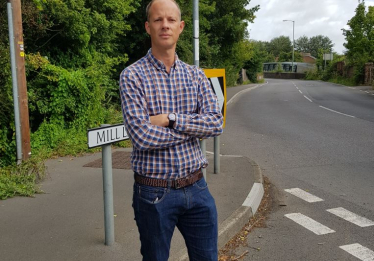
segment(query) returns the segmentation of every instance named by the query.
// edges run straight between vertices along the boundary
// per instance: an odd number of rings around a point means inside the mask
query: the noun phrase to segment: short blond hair
[[[152,5],[155,1],[158,1],[156,0],[151,0],[147,6],[146,9],[146,17],[148,22],[149,22],[149,18],[150,12],[149,12]],[[169,0],[171,1],[176,5],[179,11],[180,17],[180,21],[181,19],[181,10],[179,4],[174,0]]]

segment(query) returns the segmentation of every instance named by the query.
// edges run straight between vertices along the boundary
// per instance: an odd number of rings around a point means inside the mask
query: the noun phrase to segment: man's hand
[[[167,127],[169,124],[168,114],[161,114],[154,116],[150,116],[150,120],[152,125],[154,125],[162,127]]]

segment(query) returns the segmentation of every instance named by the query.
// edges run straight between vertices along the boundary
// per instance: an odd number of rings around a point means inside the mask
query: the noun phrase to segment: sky
[[[358,0],[250,0],[249,8],[260,5],[260,10],[255,13],[256,17],[253,24],[249,23],[248,31],[252,40],[270,41],[272,39],[282,35],[289,36],[292,42],[293,28],[293,22],[283,22],[283,20],[295,20],[294,38],[295,40],[304,35],[310,38],[311,36],[321,35],[329,37],[334,45],[332,50],[342,55],[345,50],[343,44],[345,40],[341,29],[348,29],[347,23],[355,14],[355,10],[358,4]],[[365,0],[366,7],[370,6],[374,6],[374,0]]]

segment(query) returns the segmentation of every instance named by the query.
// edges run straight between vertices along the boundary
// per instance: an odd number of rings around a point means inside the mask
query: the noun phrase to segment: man
[[[176,225],[184,238],[187,246],[190,260],[218,260],[217,247],[217,213],[215,203],[204,180],[201,169],[206,167],[208,163],[199,146],[199,139],[216,136],[222,133],[223,118],[218,106],[217,100],[207,79],[202,71],[195,66],[190,66],[179,60],[175,52],[177,41],[184,28],[179,5],[173,0],[152,0],[147,7],[147,20],[144,27],[150,36],[152,46],[147,55],[124,70],[120,77],[120,91],[125,125],[133,145],[133,150],[131,160],[135,178],[133,200],[134,213],[140,236],[142,260],[168,260],[171,240]]]

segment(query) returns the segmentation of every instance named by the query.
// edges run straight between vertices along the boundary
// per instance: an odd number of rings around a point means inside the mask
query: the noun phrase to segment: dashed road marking
[[[304,95],[304,96],[308,101],[313,102],[311,99]]]
[[[319,202],[324,200],[305,191],[299,188],[294,188],[290,189],[285,189],[285,191],[310,203]]]
[[[317,235],[322,235],[332,233],[336,232],[335,231],[312,219],[300,213],[293,213],[289,214],[286,214],[285,216],[300,225],[309,230]]]
[[[350,254],[361,260],[366,261],[374,261],[374,251],[371,250],[357,243],[353,244],[341,246],[339,247],[344,250]]]
[[[323,106],[319,106],[319,107],[335,113],[336,113],[346,116],[354,118],[357,118],[354,116],[350,115],[339,112],[325,107]]]
[[[302,91],[300,90],[299,91],[302,95]]]
[[[363,227],[373,226],[374,224],[374,222],[370,220],[360,216],[345,209],[341,207],[337,208],[331,209],[329,209],[327,211],[341,218],[354,224],[358,226]]]

